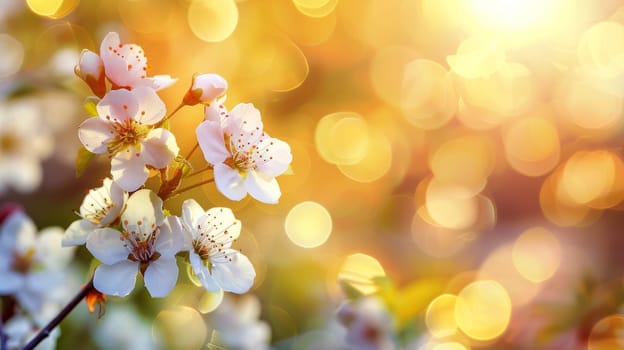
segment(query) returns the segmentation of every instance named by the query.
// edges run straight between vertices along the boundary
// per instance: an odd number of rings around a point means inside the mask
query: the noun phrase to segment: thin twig
[[[185,159],[188,161],[194,152],[195,152],[199,145],[197,141],[194,146],[188,154]]]
[[[62,322],[77,305],[94,289],[93,284],[93,277],[68,304],[58,313],[56,317],[49,322],[45,327],[41,329],[38,333],[22,350],[29,350],[33,349],[50,334],[55,327]]]
[[[167,198],[170,198],[190,190],[208,183],[214,182],[214,178],[212,178],[207,180],[182,188],[181,188],[173,192],[171,192]]]
[[[210,165],[207,165],[207,166],[201,169],[190,173],[186,175],[186,179],[187,178],[193,177],[206,171],[209,170],[213,169],[214,168]]]
[[[165,122],[175,115],[181,108],[185,106],[185,105],[186,104],[182,103],[176,107],[172,112],[161,121],[161,123],[163,123]]]

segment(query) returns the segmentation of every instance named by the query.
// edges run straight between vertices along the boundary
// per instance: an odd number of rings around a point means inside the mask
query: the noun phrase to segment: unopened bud
[[[106,87],[104,66],[100,56],[91,51],[84,49],[81,54],[78,65],[75,68],[76,75],[85,81],[89,86],[95,95],[101,98],[106,94]]]
[[[228,86],[227,81],[219,75],[215,74],[201,74],[193,77],[193,81],[191,86],[184,97],[183,103],[187,105],[194,105],[200,103],[209,104],[219,97],[225,94]]]

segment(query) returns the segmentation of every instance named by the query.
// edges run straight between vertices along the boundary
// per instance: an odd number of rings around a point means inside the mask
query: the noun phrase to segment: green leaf
[[[91,161],[95,155],[95,154],[89,151],[83,146],[78,150],[76,158],[76,177],[80,177]]]
[[[96,107],[100,100],[98,97],[94,96],[90,96],[85,99],[85,100],[83,104],[83,107],[90,117],[91,116],[98,116],[98,113]]]

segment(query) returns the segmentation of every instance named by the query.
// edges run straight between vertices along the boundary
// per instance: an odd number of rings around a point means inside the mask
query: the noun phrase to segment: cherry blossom
[[[344,304],[338,312],[338,320],[347,328],[346,341],[359,349],[380,350],[391,350],[396,348],[393,338],[392,327],[392,320],[387,308],[383,305],[381,301],[374,297],[366,297],[358,300],[352,304]]]
[[[41,161],[51,155],[53,148],[53,140],[49,129],[45,127],[39,106],[29,100],[0,103],[0,193],[6,192],[9,187],[21,192],[31,192],[40,185],[43,176],[42,172]]]
[[[259,320],[261,309],[260,300],[254,295],[248,294],[243,296],[237,297],[225,295],[219,307],[210,314],[210,320],[212,325],[217,332],[217,338],[219,343],[225,346],[229,349],[238,350],[259,350],[268,349],[271,335],[271,330],[266,322]]]
[[[107,153],[111,160],[111,174],[114,181],[123,189],[129,192],[137,190],[144,183],[148,176],[148,170],[146,165],[159,169],[165,168],[175,157],[180,152],[175,137],[169,130],[153,127],[165,116],[165,104],[151,88],[139,87],[131,91],[123,89],[111,91],[97,104],[98,116],[87,119],[79,126],[79,138],[88,151],[98,154]]]
[[[100,47],[100,56],[104,65],[106,77],[114,84],[114,88],[122,88],[133,89],[142,86],[146,86],[155,90],[159,90],[167,87],[178,81],[168,75],[158,75],[151,77],[147,77],[148,64],[142,48],[135,44],[121,44],[118,33],[109,32],[103,40]]]
[[[165,297],[171,290],[177,281],[178,271],[175,256],[182,246],[183,238],[182,230],[178,218],[174,216],[164,217],[162,200],[153,192],[147,189],[143,189],[134,193],[129,197],[126,207],[121,217],[122,231],[111,228],[101,228],[94,231],[87,237],[86,248],[103,263],[96,269],[93,282],[96,289],[104,294],[120,296],[126,296],[131,292],[135,284],[136,274],[140,272],[143,276],[148,291],[154,297]]]
[[[0,295],[14,295],[23,308],[34,313],[40,312],[46,297],[53,289],[60,286],[64,283],[67,266],[73,257],[74,248],[61,248],[61,242],[63,235],[63,230],[59,227],[52,227],[44,229],[38,234],[35,226],[29,217],[20,210],[11,212],[0,228],[0,288]]]
[[[194,105],[200,103],[209,104],[225,94],[228,86],[227,81],[219,75],[215,74],[201,74],[193,77],[193,80],[191,86],[184,97],[183,102],[188,105]]]
[[[74,69],[75,74],[86,82],[93,92],[96,95],[101,98],[105,95],[107,89],[106,86],[104,65],[99,55],[89,50],[85,49],[80,53],[79,62]]]
[[[79,214],[82,219],[74,221],[67,229],[62,242],[63,246],[69,246],[85,244],[88,234],[98,228],[106,227],[118,218],[124,207],[128,194],[109,178],[105,178],[102,186],[95,189],[90,190],[81,204]]]
[[[240,200],[245,197],[247,193],[258,200],[267,203],[277,203],[281,194],[278,182],[275,177],[285,172],[292,160],[291,148],[286,142],[271,137],[263,131],[263,125],[259,111],[251,104],[238,104],[228,114],[221,105],[206,110],[206,119],[196,129],[197,140],[207,162],[213,165],[215,181],[218,190],[228,198],[232,200]]]
[[[2,330],[7,337],[7,341],[6,345],[8,350],[16,350],[21,349],[35,336],[42,325],[31,318],[21,314],[17,314],[12,317],[3,325]],[[52,350],[56,348],[57,339],[60,335],[60,328],[55,328],[40,344],[37,348],[39,350]]]
[[[247,257],[238,251],[231,248],[232,242],[240,236],[241,224],[229,208],[213,208],[205,212],[194,199],[188,199],[183,204],[182,209],[183,213],[182,220],[189,252],[189,258],[194,272],[206,290],[211,291],[222,290],[237,293],[245,293],[253,284],[255,273],[253,266]]]

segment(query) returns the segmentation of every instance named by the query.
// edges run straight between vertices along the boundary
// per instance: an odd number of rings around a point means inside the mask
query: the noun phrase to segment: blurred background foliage
[[[189,87],[193,73],[215,72],[229,80],[227,106],[249,101],[261,110],[266,131],[292,145],[294,174],[278,178],[283,194],[278,205],[270,206],[247,198],[239,202],[228,201],[210,184],[168,201],[165,206],[177,215],[183,199],[192,197],[205,207],[230,206],[243,223],[243,233],[236,244],[253,262],[258,275],[252,291],[262,302],[261,318],[271,324],[272,342],[279,349],[329,348],[320,340],[331,337],[335,310],[347,299],[375,293],[392,313],[397,337],[419,349],[585,349],[619,349],[623,347],[622,284],[622,201],[624,197],[624,165],[621,152],[624,88],[624,4],[617,0],[384,0],[29,0],[25,2],[4,0],[0,31],[0,81],[5,99],[36,98],[50,123],[56,125],[54,154],[44,162],[43,184],[33,193],[6,192],[1,200],[21,203],[39,226],[68,226],[85,193],[108,174],[108,160],[99,157],[80,178],[75,178],[74,157],[78,148],[77,127],[86,114],[80,107],[89,90],[71,71],[82,48],[98,51],[101,38],[109,31],[119,31],[122,41],[141,44],[149,61],[150,74],[170,74],[180,81],[159,94],[172,111]],[[195,334],[187,344],[165,339],[166,347],[197,348],[208,345],[211,332],[187,308],[210,311],[220,298],[203,296],[184,275],[172,295],[163,300],[151,299],[141,287],[125,300],[109,298],[109,309],[133,304],[148,333],[152,324],[162,335]],[[104,346],[92,336],[102,324],[78,310],[63,326],[58,348],[96,348]],[[204,118],[200,108],[183,108],[170,123],[184,155],[194,146],[196,125]],[[77,255],[77,281],[88,281],[90,257],[83,248]],[[190,160],[199,169],[204,161],[197,152]]]

